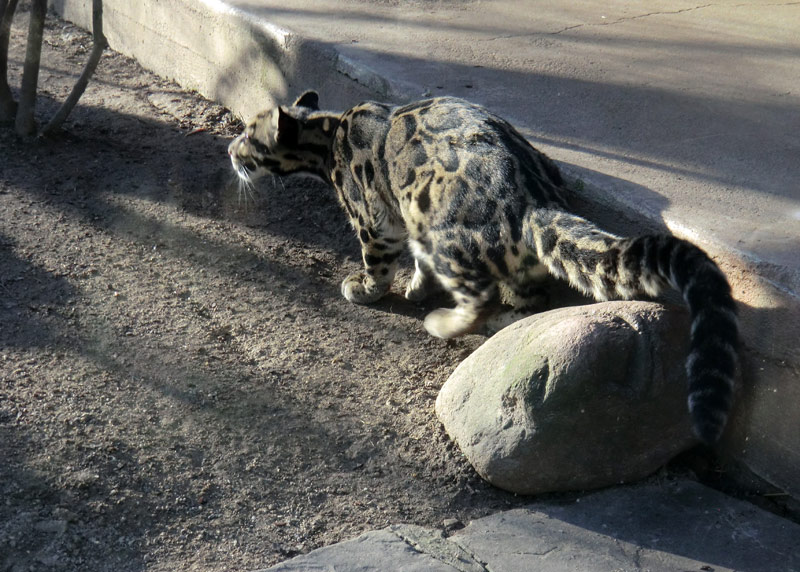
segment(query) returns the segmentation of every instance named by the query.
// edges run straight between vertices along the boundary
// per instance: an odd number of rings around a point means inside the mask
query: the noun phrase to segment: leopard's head
[[[264,175],[282,176],[294,173],[306,173],[325,177],[324,170],[329,148],[330,134],[330,118],[325,125],[329,129],[323,129],[318,104],[318,94],[313,91],[306,91],[290,106],[278,106],[261,112],[248,124],[244,130],[227,148],[234,169],[242,180],[249,183]]]

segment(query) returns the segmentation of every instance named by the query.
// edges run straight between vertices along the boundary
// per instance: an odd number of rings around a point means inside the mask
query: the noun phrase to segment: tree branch
[[[102,0],[93,0],[93,21],[92,25],[93,37],[93,47],[84,69],[68,97],[53,117],[42,130],[42,135],[48,135],[58,130],[66,119],[84,92],[91,77],[94,73],[104,50],[109,45],[103,33],[103,9]]]
[[[8,55],[11,25],[17,5],[17,0],[0,0],[0,123],[11,123],[14,119],[17,108],[17,104],[13,97],[8,82]]]
[[[36,131],[36,123],[34,115],[44,27],[47,5],[47,0],[32,0],[29,28],[20,97],[16,118],[16,130],[19,135],[24,136],[34,135]]]

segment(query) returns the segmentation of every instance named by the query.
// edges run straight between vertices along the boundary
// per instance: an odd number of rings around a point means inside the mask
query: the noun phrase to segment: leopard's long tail
[[[554,276],[569,280],[572,286],[599,300],[618,298],[629,299],[644,293],[655,297],[668,285],[680,292],[689,307],[691,318],[690,351],[686,364],[688,380],[688,403],[696,435],[705,443],[712,444],[718,440],[724,428],[731,405],[738,344],[738,323],[735,305],[728,282],[718,266],[699,248],[688,242],[669,235],[648,235],[635,238],[621,238],[598,229],[594,224],[577,216],[559,211],[537,209],[529,212],[525,219],[524,234],[527,244],[535,250],[539,259]]]

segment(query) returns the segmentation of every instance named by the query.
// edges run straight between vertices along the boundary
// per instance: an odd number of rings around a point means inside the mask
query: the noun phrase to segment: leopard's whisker
[[[254,192],[255,186],[253,182],[249,179],[242,179],[239,188],[239,198],[240,208],[242,207],[242,203],[244,203],[244,210],[246,211],[250,204],[255,204],[255,197]]]

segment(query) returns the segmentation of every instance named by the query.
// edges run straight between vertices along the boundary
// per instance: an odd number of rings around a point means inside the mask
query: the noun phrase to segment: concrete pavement
[[[682,0],[631,3],[620,0],[547,3],[507,0],[478,1],[314,0],[105,0],[105,31],[113,48],[135,57],[147,67],[224,104],[246,118],[274,101],[284,102],[309,86],[320,90],[323,106],[341,110],[363,99],[401,101],[438,94],[458,95],[483,104],[515,122],[530,141],[553,157],[574,181],[579,209],[619,234],[662,229],[694,241],[711,253],[729,275],[740,307],[744,345],[737,407],[721,450],[791,495],[800,498],[800,253],[800,5],[795,2],[698,4]],[[61,15],[88,28],[91,0],[51,0]]]
[[[269,572],[328,571],[366,572],[381,571],[460,572],[620,572],[647,571],[651,572],[726,571],[753,572],[795,572],[800,570],[800,526],[689,481],[678,481],[653,485],[620,487],[580,497],[573,501],[558,503],[538,503],[479,519],[449,536],[441,531],[408,525],[397,525],[365,534],[353,540],[320,549],[270,568]]]

